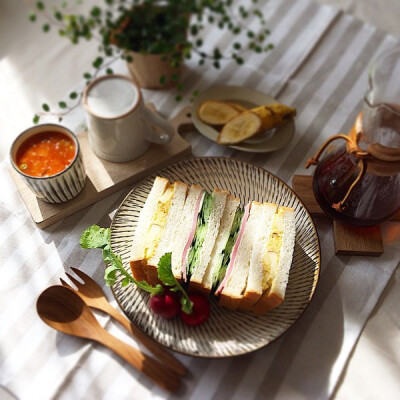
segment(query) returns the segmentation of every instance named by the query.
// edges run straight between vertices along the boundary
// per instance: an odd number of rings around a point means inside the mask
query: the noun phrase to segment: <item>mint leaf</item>
[[[101,228],[97,225],[93,225],[86,229],[81,236],[80,240],[80,244],[82,248],[104,248],[109,246],[111,236],[111,232],[109,228]]]

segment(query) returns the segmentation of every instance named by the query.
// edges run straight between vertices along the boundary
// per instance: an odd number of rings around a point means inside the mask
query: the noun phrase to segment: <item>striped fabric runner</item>
[[[35,305],[38,294],[50,285],[59,283],[58,279],[72,266],[82,269],[103,286],[103,265],[99,254],[82,250],[79,246],[80,233],[89,225],[109,226],[111,217],[129,189],[117,193],[45,230],[39,230],[32,222],[7,171],[8,161],[3,161],[0,171],[2,190],[0,213],[0,230],[3,243],[0,252],[1,289],[0,326],[0,383],[19,399],[134,399],[167,398],[166,394],[109,351],[93,344],[57,333],[43,324],[36,314]],[[242,68],[227,62],[219,72],[211,67],[200,69],[190,62],[185,75],[185,86],[188,93],[195,89],[202,90],[217,84],[237,84],[256,88],[297,108],[296,135],[287,147],[275,153],[260,154],[242,153],[218,146],[194,131],[184,137],[192,143],[194,155],[233,157],[262,166],[290,184],[294,173],[306,173],[302,166],[328,136],[348,130],[361,106],[361,100],[367,88],[366,70],[371,59],[384,50],[399,44],[396,40],[351,17],[326,6],[319,6],[308,0],[263,0],[261,6],[271,31],[270,41],[276,48],[266,55],[249,57]],[[199,359],[177,355],[191,370],[180,392],[170,398],[176,399],[203,399],[328,398],[333,394],[340,375],[361,331],[398,262],[399,246],[395,243],[385,243],[385,252],[379,260],[363,257],[335,257],[331,224],[326,220],[318,220],[317,224],[322,250],[322,272],[315,296],[299,321],[281,338],[262,350],[239,358],[217,360]],[[145,91],[146,101],[154,102],[163,115],[173,117],[184,104],[176,104],[173,94]],[[216,42],[222,47],[229,45],[232,38],[220,34],[217,29],[206,32],[206,41],[211,49]],[[133,345],[140,347],[118,326],[99,314],[99,320],[112,333]],[[74,116],[75,127],[82,123],[82,113]],[[109,288],[104,287],[109,299],[116,305]],[[387,223],[384,234],[393,224]]]

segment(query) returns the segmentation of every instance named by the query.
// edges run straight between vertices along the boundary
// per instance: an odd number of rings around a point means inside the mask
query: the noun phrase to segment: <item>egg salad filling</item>
[[[154,256],[162,235],[164,228],[166,224],[169,210],[171,205],[172,199],[174,192],[174,185],[168,185],[168,186],[164,193],[160,198],[157,203],[156,209],[151,222],[148,230],[146,234],[144,249],[144,258],[149,259]]]
[[[277,271],[279,263],[283,232],[284,231],[283,214],[279,211],[274,215],[272,223],[271,232],[268,240],[266,250],[262,261],[263,265],[264,272],[262,286],[264,291],[271,287],[274,279],[278,271]]]

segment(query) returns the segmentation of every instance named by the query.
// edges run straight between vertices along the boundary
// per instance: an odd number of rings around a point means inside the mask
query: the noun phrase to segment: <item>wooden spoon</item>
[[[159,362],[121,341],[102,328],[89,308],[81,298],[72,290],[63,286],[58,285],[47,288],[39,297],[36,304],[37,312],[41,319],[49,326],[61,332],[71,335],[89,339],[102,344],[112,350],[130,364],[138,370],[142,372],[157,384],[164,389],[171,392],[176,391],[180,385],[180,378],[168,368],[164,368]]]
[[[110,305],[101,288],[95,281],[82,271],[74,267],[70,268],[83,280],[83,284],[66,272],[66,274],[71,281],[76,285],[78,289],[76,292],[84,301],[89,307],[97,309],[107,313],[128,330],[133,336],[150,350],[158,359],[160,361],[179,375],[184,376],[187,372],[186,367],[171,354],[155,341],[143,333],[126,318]],[[63,279],[60,279],[62,285],[68,287],[73,290]]]

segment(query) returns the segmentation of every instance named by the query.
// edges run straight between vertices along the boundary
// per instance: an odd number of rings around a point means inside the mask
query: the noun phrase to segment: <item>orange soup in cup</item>
[[[55,175],[64,170],[71,164],[74,159],[76,152],[75,142],[68,136],[60,132],[52,131],[45,131],[36,134],[30,137],[22,143],[17,152],[15,160],[17,166],[24,174],[35,177],[46,177]]]

